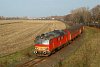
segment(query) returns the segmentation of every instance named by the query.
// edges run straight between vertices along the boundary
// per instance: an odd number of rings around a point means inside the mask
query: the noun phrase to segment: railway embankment
[[[83,45],[81,47],[77,49],[78,50],[74,52],[70,57],[65,59],[66,60],[62,60],[64,61],[60,63],[62,63],[61,67],[100,67],[100,43],[99,45],[100,39],[100,29],[95,28],[91,27],[86,27],[85,29],[84,36],[83,37],[85,38],[81,39],[81,41],[77,44]]]

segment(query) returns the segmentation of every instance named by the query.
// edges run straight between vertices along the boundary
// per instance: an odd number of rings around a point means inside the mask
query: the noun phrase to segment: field
[[[59,21],[54,20],[50,21],[52,20],[1,20],[0,23],[0,67],[14,67],[19,64],[26,62],[29,60],[34,59],[35,57],[33,53],[34,47],[33,48],[34,42],[34,38],[38,35],[51,31],[53,31],[55,29],[62,29],[66,28],[65,24]],[[100,67],[100,51],[99,47],[100,47],[99,43],[100,39],[100,29],[95,28],[91,27],[85,27],[85,31],[84,32],[79,38],[80,39],[76,39],[76,41],[68,46],[62,49],[62,51],[58,51],[57,53],[52,55],[53,56],[48,57],[48,62],[51,61],[50,63],[53,64],[53,62],[56,62],[57,64],[56,66],[54,63],[55,67]],[[65,58],[58,63],[56,59],[59,59],[56,57],[63,58],[63,57]],[[47,64],[47,61],[43,62]],[[77,50],[76,47],[78,46],[79,46]],[[53,58],[55,59],[52,59]]]
[[[37,35],[48,32],[49,31],[53,31],[55,29],[63,29],[67,27],[62,22],[53,20],[54,21],[47,20],[43,21],[45,20],[0,20],[0,57],[2,57],[2,56],[10,54],[20,50],[22,50],[31,46],[34,44],[34,39]]]

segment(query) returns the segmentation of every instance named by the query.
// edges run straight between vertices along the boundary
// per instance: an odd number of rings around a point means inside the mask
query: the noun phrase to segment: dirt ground
[[[37,37],[37,35],[51,31],[53,31],[55,29],[64,29],[66,28],[65,24],[59,21],[54,20],[50,21],[52,20],[0,20],[0,56],[3,56],[17,51],[20,50],[24,49],[34,44],[34,39],[36,35]]]

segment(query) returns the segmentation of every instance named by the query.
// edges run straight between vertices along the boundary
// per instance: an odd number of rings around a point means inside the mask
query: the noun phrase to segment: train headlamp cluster
[[[35,50],[48,50],[48,47],[35,47]]]

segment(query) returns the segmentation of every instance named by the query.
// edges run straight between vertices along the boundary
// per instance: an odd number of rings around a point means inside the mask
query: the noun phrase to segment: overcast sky
[[[70,13],[71,10],[81,7],[85,7],[92,8],[98,4],[100,5],[100,0],[0,0],[0,16],[25,16],[36,17],[45,16],[60,15],[64,15]]]

